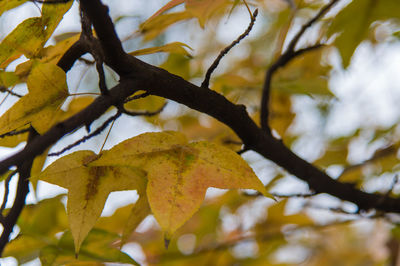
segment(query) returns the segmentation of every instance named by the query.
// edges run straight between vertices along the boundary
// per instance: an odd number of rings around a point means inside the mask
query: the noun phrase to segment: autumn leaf
[[[91,151],[79,151],[63,157],[53,163],[37,176],[32,179],[39,179],[68,189],[68,197],[67,210],[69,223],[74,240],[76,253],[78,253],[81,244],[100,216],[108,195],[113,191],[126,190],[137,190],[144,189],[145,183],[143,172],[139,169],[132,167],[115,167],[98,164],[94,167],[90,163],[98,159],[98,155]]]
[[[50,37],[61,20],[63,16],[69,9],[74,1],[69,1],[66,3],[60,3],[56,5],[51,4],[47,5],[43,5],[42,13],[42,17],[36,17],[27,19],[20,24],[0,43],[0,67],[3,68],[7,67],[9,63],[20,57],[23,53],[28,58],[32,58],[38,55],[46,42]]]
[[[161,8],[140,26],[140,32],[144,35],[144,39],[147,41],[153,39],[161,33],[168,27],[173,24],[180,21],[196,18],[203,29],[206,22],[213,16],[219,13],[225,9],[228,5],[232,5],[231,1],[225,0],[172,0],[165,5]],[[164,13],[174,7],[179,5],[185,3],[185,9],[184,11],[169,13]]]
[[[186,0],[185,3],[186,10],[195,17],[197,18],[201,27],[204,28],[205,24],[212,16],[221,11],[226,7],[231,4],[231,2],[227,0]]]
[[[22,211],[17,224],[22,235],[12,240],[6,247],[2,255],[4,257],[12,256],[16,258],[19,264],[25,263],[35,258],[42,248],[57,239],[53,234],[63,232],[67,227],[67,218],[65,214],[65,210],[61,200],[66,195],[60,195],[54,198],[45,199],[35,204],[27,205]]]
[[[28,85],[29,93],[24,96],[5,113],[0,118],[0,134],[2,134],[25,126],[30,124],[41,134],[50,128],[54,119],[55,114],[68,95],[68,91],[66,83],[66,76],[64,71],[56,65],[50,64],[38,64],[32,71],[28,78],[27,85]]]
[[[41,18],[46,26],[45,29],[46,35],[46,39],[50,38],[56,28],[62,19],[64,15],[71,7],[74,1],[66,1],[65,3],[49,4],[44,4],[42,8],[42,16]]]
[[[26,0],[9,0],[5,1],[0,1],[0,16],[5,12],[9,10],[19,6],[28,1]]]
[[[189,53],[184,47],[188,48],[192,50],[193,49],[189,46],[181,42],[173,42],[160,46],[147,48],[139,50],[134,51],[130,53],[129,54],[133,56],[143,55],[156,53],[163,52],[179,54],[185,55],[191,57]]]
[[[0,71],[0,85],[6,87],[10,87],[16,85],[19,81],[19,77],[13,72]]]
[[[152,18],[156,17],[172,8],[185,2],[187,0],[172,0],[166,4],[155,13],[147,20],[149,20],[154,19]]]
[[[140,25],[140,31],[144,36],[144,40],[147,41],[154,39],[156,37],[166,30],[169,26],[179,21],[190,19],[192,18],[191,14],[190,13],[186,11],[181,11],[183,12],[178,12],[166,14],[163,14],[146,21]]]
[[[27,57],[30,58],[38,54],[44,44],[45,40],[45,33],[43,29],[44,26],[40,17],[35,17],[34,18],[30,18],[24,21],[15,28],[0,44],[0,68],[4,68],[8,66],[8,64],[18,58],[23,54]]]
[[[103,262],[118,263],[126,263],[130,265],[139,265],[136,261],[129,256],[112,245],[120,236],[117,234],[97,229],[93,229],[82,244],[80,255],[78,259],[75,257],[74,250],[74,242],[70,231],[64,232],[56,245],[49,245],[41,249],[39,258],[43,266],[60,265],[82,265],[91,266],[104,265]]]
[[[176,132],[161,132],[159,133],[146,133],[127,140],[104,152],[101,158],[91,164],[94,165],[125,166],[140,167],[147,172],[148,183],[147,188],[147,195],[151,209],[156,219],[165,233],[166,240],[170,238],[174,232],[188,220],[200,207],[205,195],[207,188],[211,187],[227,189],[255,189],[269,197],[263,185],[252,170],[242,158],[234,152],[224,147],[204,141],[189,143],[183,134]]]

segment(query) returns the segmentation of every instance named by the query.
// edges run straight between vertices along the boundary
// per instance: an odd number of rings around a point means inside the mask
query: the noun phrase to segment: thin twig
[[[305,32],[308,29],[317,21],[325,15],[339,0],[332,0],[331,2],[326,5],[312,18],[305,24],[303,25],[299,31],[294,37],[291,41],[288,46],[287,51],[291,51],[293,52],[299,40]]]
[[[11,95],[19,98],[23,97],[23,95],[21,95],[17,93],[16,93],[4,86],[0,86],[0,92],[6,92]]]
[[[88,39],[90,47],[90,52],[94,58],[95,59],[96,69],[98,73],[99,77],[99,86],[100,90],[103,95],[107,95],[108,93],[108,89],[106,85],[105,73],[103,67],[104,57],[103,55],[101,46],[98,41],[93,35],[92,28],[92,24],[88,17],[82,9],[80,12],[81,20],[81,22],[82,34]]]
[[[3,138],[9,136],[15,136],[17,135],[26,133],[30,131],[30,129],[28,128],[24,128],[26,129],[17,130],[13,130],[11,131],[0,135],[0,138]]]
[[[1,205],[0,209],[0,213],[3,217],[3,212],[5,209],[7,202],[9,191],[9,184],[12,178],[18,171],[16,169],[9,174],[5,180],[4,184],[5,190],[3,197],[2,205]]]
[[[275,193],[271,193],[274,197],[287,198],[293,198],[297,197],[304,198],[312,197],[318,194],[316,192],[312,192],[310,193],[305,193],[289,194],[283,194]]]
[[[254,12],[249,25],[245,32],[242,34],[234,41],[228,46],[220,52],[220,53],[213,63],[209,68],[206,73],[205,78],[201,85],[201,87],[206,88],[208,88],[210,79],[213,72],[217,67],[223,57],[236,45],[249,34],[253,27],[257,16],[258,14],[258,10],[257,8]]]
[[[261,111],[260,120],[261,128],[271,135],[271,129],[270,129],[268,120],[269,116],[269,103],[271,83],[273,74],[280,68],[286,65],[290,61],[296,57],[306,52],[316,49],[320,48],[323,44],[317,44],[304,48],[295,51],[295,48],[298,42],[305,32],[308,29],[317,21],[330,10],[334,4],[335,4],[340,0],[333,0],[325,6],[312,18],[305,24],[301,28],[290,42],[285,52],[278,58],[276,62],[271,65],[266,72],[265,80],[264,82],[261,103]]]
[[[78,145],[85,142],[86,141],[93,137],[98,135],[112,122],[118,118],[121,114],[121,113],[119,110],[115,115],[109,118],[98,128],[90,134],[85,136],[79,140],[67,146],[61,150],[57,152],[49,153],[48,156],[58,156],[69,150]]]
[[[305,198],[312,197],[318,194],[319,193],[313,192],[309,193],[301,193],[287,194],[271,193],[271,195],[277,198]],[[263,196],[263,194],[258,192],[254,193],[251,193],[243,192],[243,195],[250,197],[256,197]]]

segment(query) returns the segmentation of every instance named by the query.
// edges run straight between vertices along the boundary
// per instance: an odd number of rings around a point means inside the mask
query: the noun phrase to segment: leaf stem
[[[109,129],[102,145],[100,149],[99,153],[101,153],[105,145],[111,131],[114,125],[115,121],[116,120],[113,120]]]
[[[98,93],[84,92],[83,92],[81,93],[70,93],[69,96],[75,96],[90,95],[94,95],[98,96],[102,94]]]

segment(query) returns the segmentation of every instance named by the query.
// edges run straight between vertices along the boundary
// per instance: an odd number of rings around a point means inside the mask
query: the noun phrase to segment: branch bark
[[[29,192],[29,180],[31,168],[33,163],[34,157],[29,157],[23,161],[19,164],[16,163],[19,174],[17,186],[16,195],[14,202],[9,212],[4,218],[2,222],[3,227],[3,231],[0,238],[0,257],[6,245],[9,241],[9,237],[25,204],[26,197]],[[32,128],[31,129],[28,138],[28,143],[34,140],[39,134]]]

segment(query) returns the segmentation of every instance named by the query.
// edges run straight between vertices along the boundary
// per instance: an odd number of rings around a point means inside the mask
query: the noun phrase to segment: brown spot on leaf
[[[101,177],[106,175],[107,167],[91,167],[89,171],[89,175],[90,175],[86,188],[86,192],[85,199],[88,200],[94,196],[97,192],[97,189],[99,185]]]

